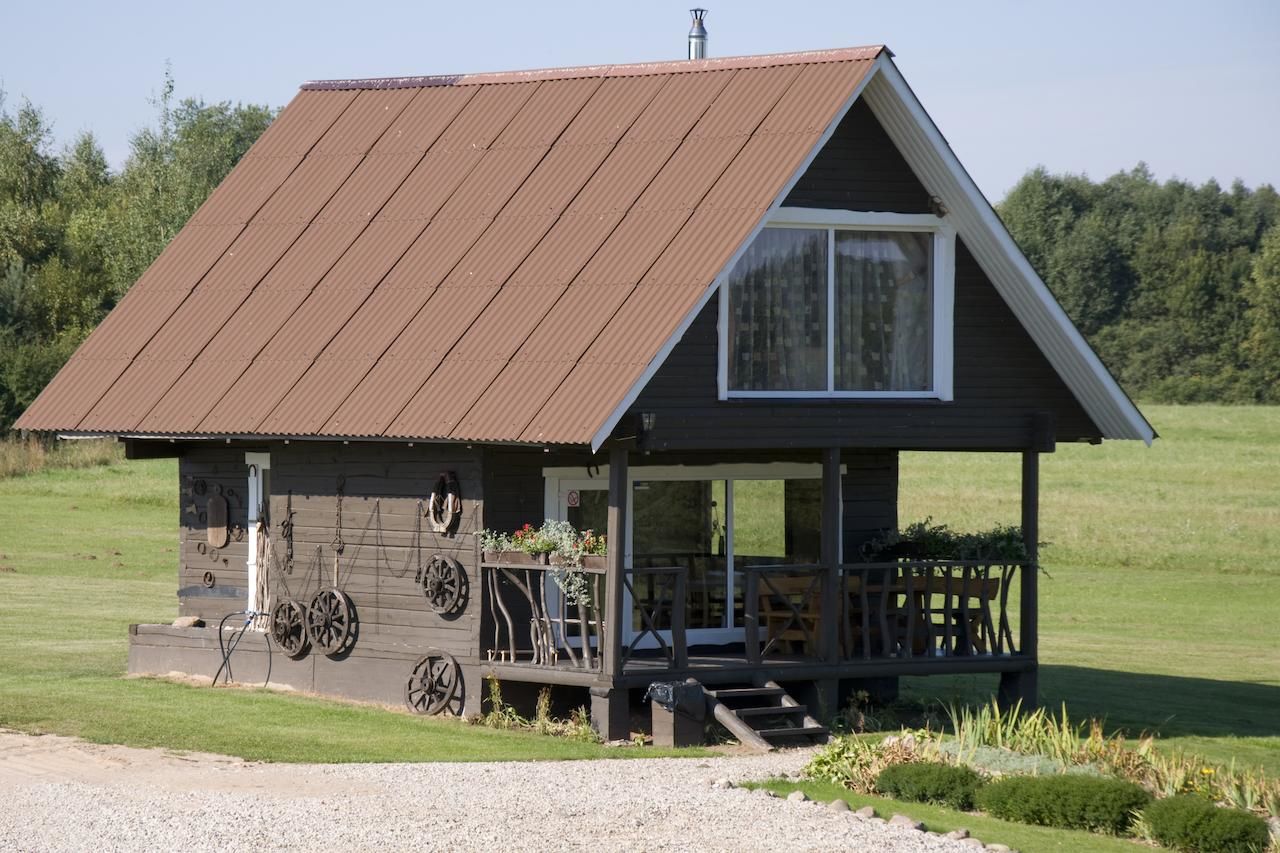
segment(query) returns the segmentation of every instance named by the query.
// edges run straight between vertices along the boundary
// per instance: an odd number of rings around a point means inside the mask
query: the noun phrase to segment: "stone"
[[[185,628],[202,627],[205,623],[199,616],[180,616],[172,622],[172,627]]]
[[[876,817],[876,814],[873,807],[869,806],[865,806],[856,810],[855,814],[859,817],[870,819]]]
[[[835,799],[828,803],[828,809],[839,812],[846,812],[850,811],[848,803],[842,799]]]
[[[718,789],[730,789],[734,787],[733,783],[728,778],[721,778],[716,780],[712,783],[712,787]]]
[[[794,802],[803,802],[808,800],[807,796],[801,791],[793,791],[787,795],[787,800]]]
[[[967,829],[961,828],[947,832],[945,837],[954,840],[963,840],[969,838],[970,833]]]
[[[965,839],[961,840],[961,844],[969,846],[975,849],[980,849],[985,848],[985,844],[977,838],[970,837]]]
[[[906,827],[918,831],[924,831],[925,827],[924,823],[913,819],[907,816],[899,814],[894,814],[888,821],[889,825]]]
[[[878,817],[873,817],[866,819],[868,823],[870,823],[881,825],[887,824],[886,823],[885,819]]]
[[[1011,848],[1006,845],[996,843],[986,844],[985,849],[991,853],[1011,853]]]
[[[757,792],[769,798],[778,798],[778,795],[773,791],[766,788],[758,788]]]

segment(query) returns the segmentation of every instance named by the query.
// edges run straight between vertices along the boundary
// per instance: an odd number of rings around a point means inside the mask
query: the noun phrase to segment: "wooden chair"
[[[759,618],[763,640],[761,654],[765,655],[775,648],[780,648],[782,643],[788,643],[793,650],[798,646],[801,654],[816,654],[821,620],[821,600],[822,582],[820,576],[786,577],[774,577],[762,576],[759,583],[758,596]]]

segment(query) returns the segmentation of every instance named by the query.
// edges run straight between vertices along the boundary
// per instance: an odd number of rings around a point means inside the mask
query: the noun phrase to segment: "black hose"
[[[231,666],[231,657],[239,643],[252,624],[254,619],[259,614],[246,610],[227,613],[219,623],[218,632],[219,649],[222,660],[212,682],[212,686],[216,686],[218,678],[222,676],[224,669],[226,673],[224,684],[230,683],[233,678]],[[224,641],[224,632],[227,621],[240,614],[247,617],[244,624],[228,643]],[[269,634],[264,636],[267,649],[267,672],[263,687],[269,684],[272,670],[273,658],[273,651],[271,647],[271,640]]]

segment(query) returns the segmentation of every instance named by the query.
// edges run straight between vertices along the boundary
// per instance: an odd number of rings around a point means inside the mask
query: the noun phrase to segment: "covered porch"
[[[732,554],[718,562],[715,554],[689,557],[647,553],[636,540],[634,500],[653,467],[627,446],[610,450],[607,484],[596,497],[606,521],[610,549],[602,565],[583,567],[587,593],[571,601],[550,578],[556,567],[482,561],[480,581],[487,622],[481,632],[481,672],[508,680],[592,687],[593,694],[625,703],[626,691],[655,682],[693,678],[705,684],[760,683],[764,681],[819,682],[833,697],[841,680],[955,673],[1001,673],[1001,697],[1035,702],[1039,454],[1052,443],[1022,449],[1021,520],[1027,559],[945,560],[896,559],[861,562],[845,552],[841,449],[822,450],[815,486],[820,495],[813,559],[787,562]],[[578,494],[573,506],[587,502]]]

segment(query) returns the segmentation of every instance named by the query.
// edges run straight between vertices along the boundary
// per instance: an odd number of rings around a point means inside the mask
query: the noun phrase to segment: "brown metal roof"
[[[18,422],[25,429],[158,435],[240,435],[380,437],[585,444],[604,426],[810,154],[883,50],[870,48],[753,57],[470,75],[308,83]]]

